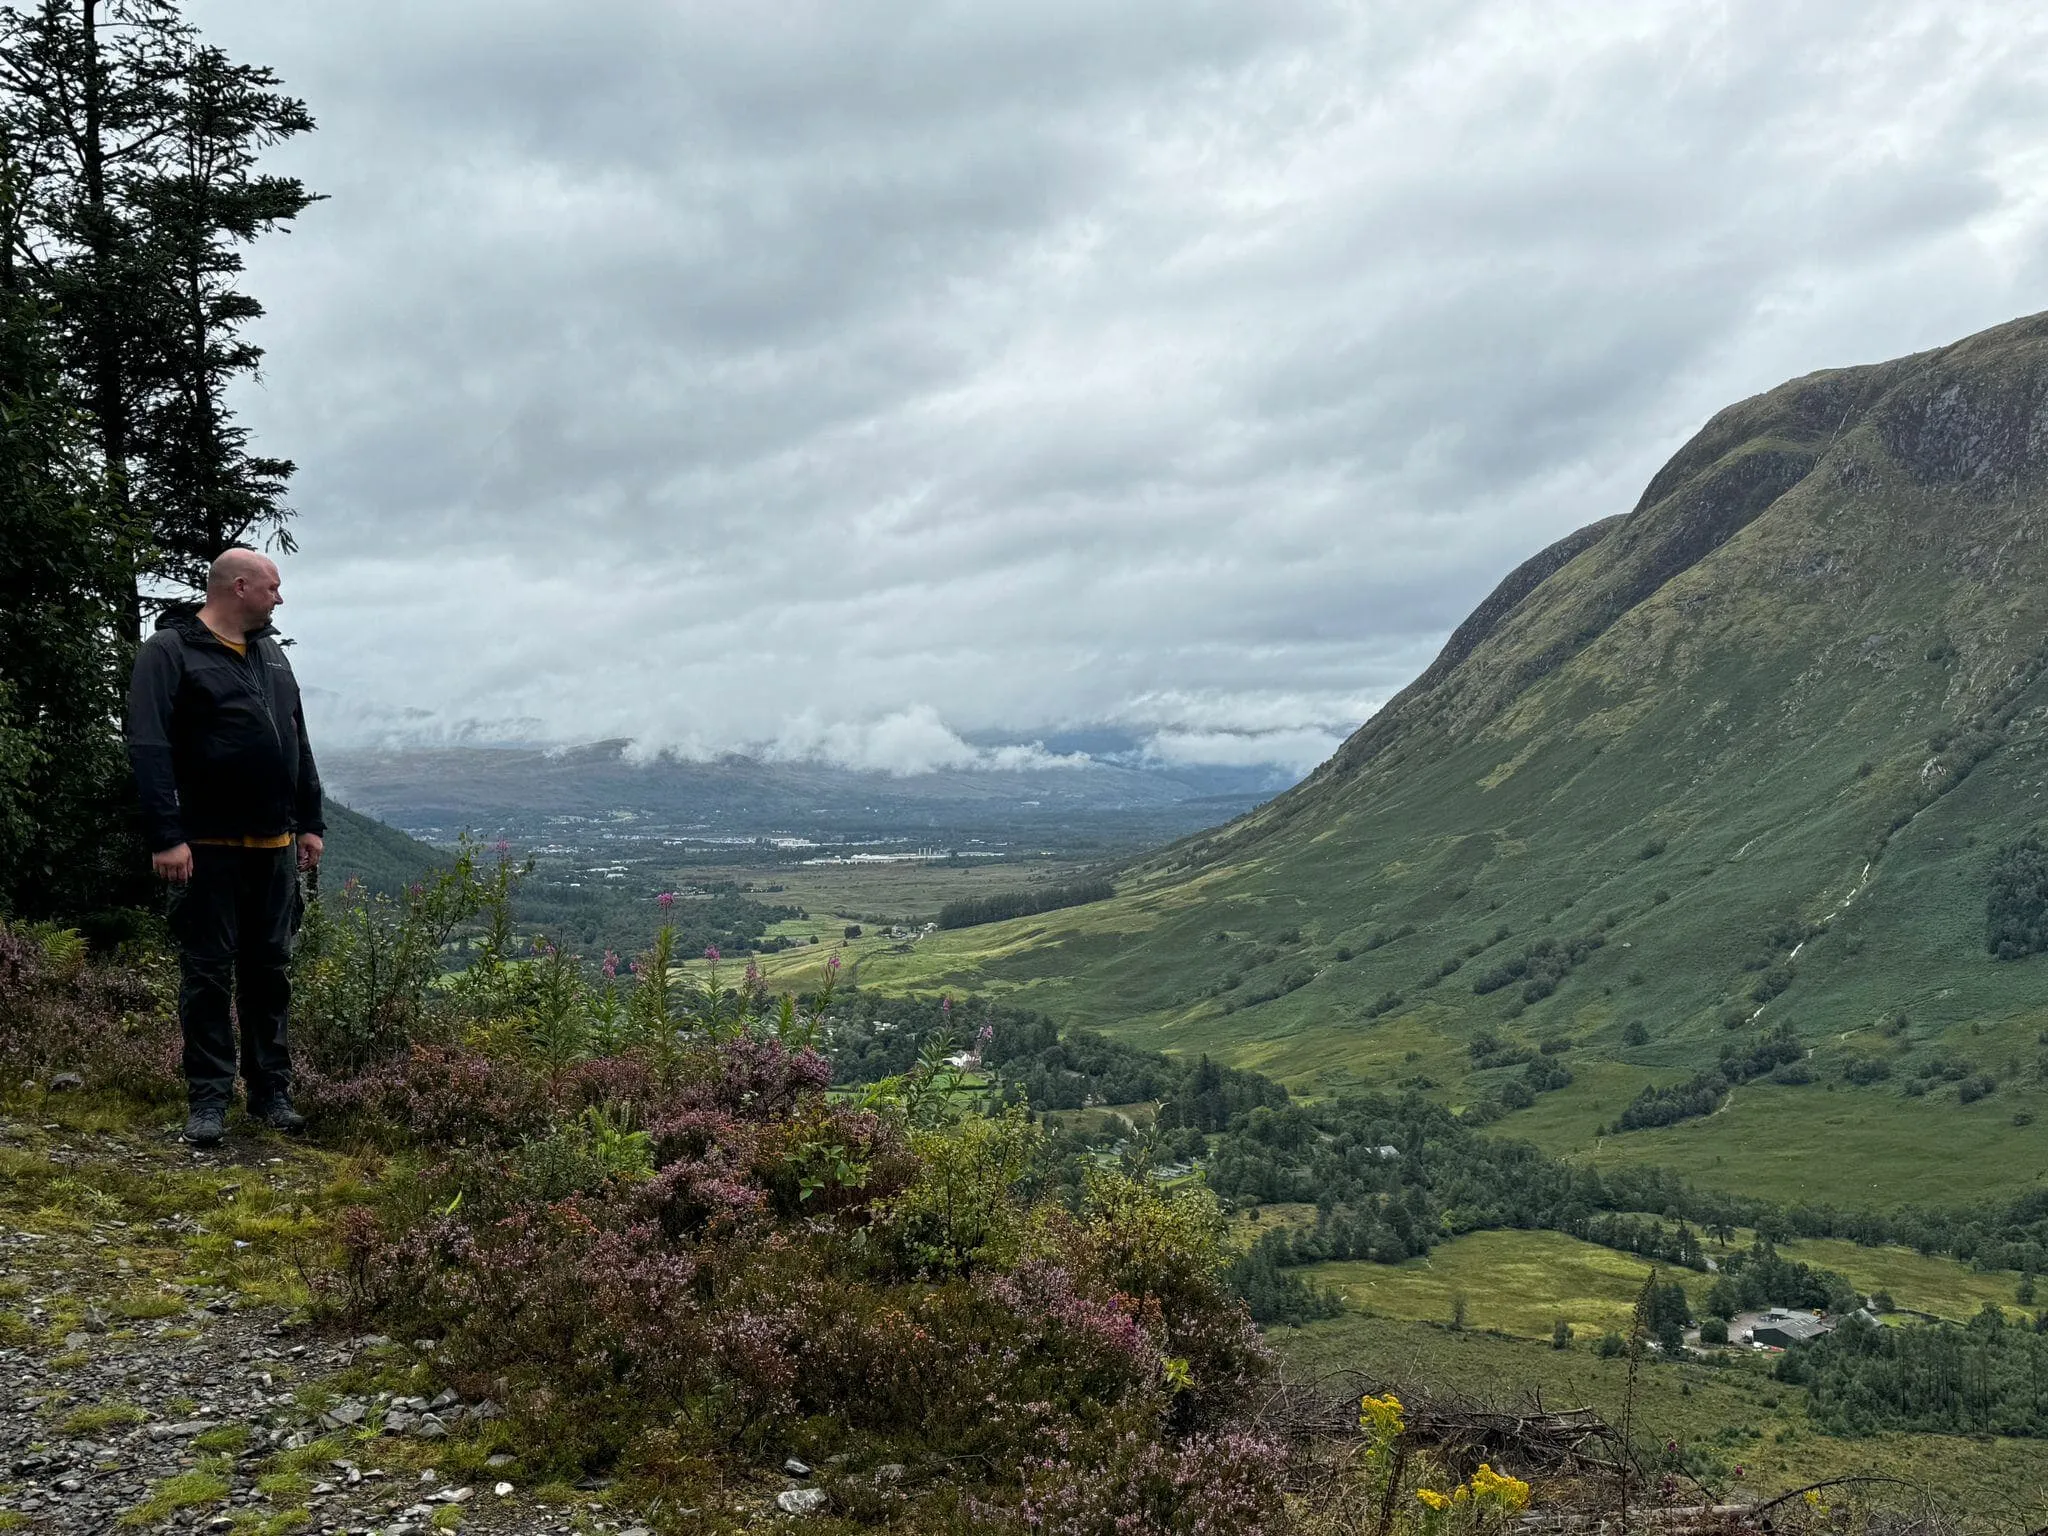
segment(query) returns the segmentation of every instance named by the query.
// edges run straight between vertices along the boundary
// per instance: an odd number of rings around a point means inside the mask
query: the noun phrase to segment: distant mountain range
[[[787,834],[827,841],[886,836],[1023,837],[1130,846],[1165,841],[1237,816],[1292,780],[1272,767],[1167,766],[1088,759],[1061,766],[1019,770],[971,769],[904,775],[851,770],[818,763],[728,756],[701,762],[664,756],[637,761],[628,741],[614,740],[563,748],[469,746],[322,753],[323,772],[335,797],[388,823],[427,835],[450,835],[464,827],[493,832],[514,828],[530,836],[580,820],[632,820],[676,834],[747,837]]]
[[[946,936],[919,952],[920,983],[1010,988],[1054,1012],[1273,1071],[1304,1087],[1418,1088],[1588,1161],[1654,1161],[1776,1196],[1888,1205],[2048,1183],[2048,956],[2025,957],[2048,931],[2048,856],[1999,851],[2042,826],[2048,790],[2048,316],[2034,316],[1927,354],[1807,376],[1722,411],[1656,475],[1631,513],[1598,521],[1525,562],[1459,627],[1435,662],[1303,783],[1219,831],[1192,837],[1133,868],[1112,902]],[[1986,926],[1995,896],[2011,917],[2006,959]]]

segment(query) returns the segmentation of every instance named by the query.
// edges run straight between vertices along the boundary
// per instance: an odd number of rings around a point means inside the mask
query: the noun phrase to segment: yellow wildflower
[[[1517,1512],[1527,1507],[1530,1499],[1530,1489],[1526,1482],[1508,1475],[1495,1472],[1488,1464],[1482,1463],[1470,1482],[1475,1499],[1492,1503],[1509,1512]]]
[[[1361,1399],[1359,1425],[1361,1429],[1370,1431],[1376,1441],[1387,1442],[1399,1436],[1405,1429],[1402,1404],[1394,1394],[1390,1392],[1380,1396],[1366,1396]]]
[[[1416,1497],[1434,1511],[1441,1512],[1451,1507],[1452,1499],[1441,1492],[1427,1488],[1417,1488]]]

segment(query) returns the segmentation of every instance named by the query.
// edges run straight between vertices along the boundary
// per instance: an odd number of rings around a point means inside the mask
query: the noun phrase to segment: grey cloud
[[[1630,505],[1653,468],[1715,408],[1799,372],[1922,348],[2043,304],[2042,205],[2031,170],[2048,135],[2047,19],[2017,2],[1612,7],[1484,0],[1434,7],[1328,3],[712,4],[364,0],[321,9],[200,0],[195,16],[236,54],[275,63],[323,121],[279,159],[334,196],[252,260],[272,359],[242,407],[265,447],[299,459],[302,552],[287,576],[304,669],[333,691],[337,732],[460,728],[822,753],[859,761],[973,761],[975,735],[1105,723],[1235,763],[1258,742],[1296,763],[1397,690],[1498,575],[1565,530]]]

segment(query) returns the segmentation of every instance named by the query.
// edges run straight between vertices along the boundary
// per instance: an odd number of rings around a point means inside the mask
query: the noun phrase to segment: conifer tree
[[[314,199],[296,179],[258,173],[259,152],[313,126],[304,104],[284,94],[271,70],[236,63],[201,41],[171,0],[40,0],[25,9],[0,11],[0,122],[8,173],[0,220],[0,287],[46,301],[59,326],[59,352],[70,399],[91,423],[108,512],[120,524],[138,516],[149,530],[124,591],[130,637],[139,630],[143,591],[166,581],[192,587],[215,554],[233,542],[255,542],[290,549],[283,492],[291,462],[252,454],[224,399],[232,380],[253,373],[263,355],[244,333],[263,308],[235,286],[246,242],[289,222]]]

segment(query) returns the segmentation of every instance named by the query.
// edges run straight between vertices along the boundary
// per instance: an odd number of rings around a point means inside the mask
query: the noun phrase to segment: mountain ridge
[[[1171,1048],[1209,1051],[1315,1090],[1411,1083],[1454,1104],[1501,1106],[1508,1076],[1496,1063],[1549,1041],[1573,1070],[1503,1125],[1590,1160],[1718,1160],[1729,1137],[1772,1137],[1785,1150],[1768,1176],[1796,1185],[1816,1115],[1882,1165],[1965,1124],[2002,1179],[2048,1177],[2048,1060],[2038,1055],[2048,1018],[2032,968],[1985,953],[1986,882],[1993,850],[2048,812],[2048,699],[2040,640],[2048,619],[2048,316],[2032,316],[1906,359],[1812,373],[1719,411],[1652,479],[1631,512],[1592,523],[1518,565],[1459,628],[1432,665],[1298,786],[1218,831],[1194,835],[1130,866],[1114,902],[978,932],[919,960],[920,981],[1018,990],[1051,1011]],[[1806,1055],[1710,1099],[1723,1113],[1618,1136],[1601,1134],[1635,1097],[1718,1074],[1763,1030],[1790,1032]],[[1962,1104],[1944,1063],[1965,1060],[1995,1091]],[[1939,1196],[1942,1180],[1908,1168],[1900,1177]]]

